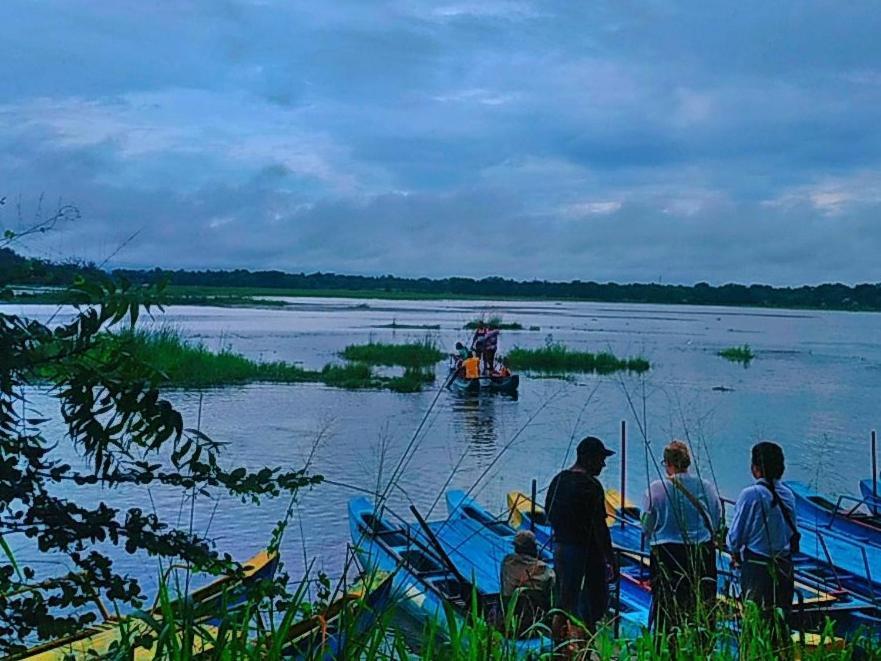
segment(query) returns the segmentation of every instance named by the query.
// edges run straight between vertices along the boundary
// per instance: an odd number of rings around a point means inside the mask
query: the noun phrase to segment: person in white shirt
[[[795,496],[781,480],[785,467],[783,449],[775,443],[764,440],[752,447],[751,454],[751,471],[756,482],[742,491],[738,498],[726,542],[736,564],[740,565],[740,583],[743,599],[754,602],[770,617],[780,609],[785,619],[774,627],[775,636],[784,644],[788,639],[785,620],[792,606],[794,589],[793,554],[798,552],[800,536],[797,529]]]
[[[665,478],[652,482],[645,495],[642,521],[644,534],[651,547],[652,609],[651,623],[655,631],[670,635],[696,621],[708,623],[713,622],[717,585],[717,571],[715,553],[715,538],[720,526],[722,507],[716,490],[712,484],[688,472],[691,461],[688,445],[675,439],[664,450]]]

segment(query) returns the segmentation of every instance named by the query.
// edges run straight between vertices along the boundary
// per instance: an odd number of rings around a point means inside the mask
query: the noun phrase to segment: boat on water
[[[388,608],[391,594],[392,577],[388,574],[378,574],[358,582],[321,612],[291,625],[273,636],[264,636],[260,643],[268,649],[273,647],[287,659],[332,661],[346,659],[349,646],[358,643]],[[243,564],[243,573],[239,576],[222,577],[188,594],[186,601],[198,613],[205,613],[206,617],[196,618],[192,641],[188,641],[193,659],[214,658],[222,622],[217,613],[229,613],[244,605],[248,597],[248,588],[263,580],[272,580],[278,565],[278,554],[262,551]],[[143,620],[132,617],[111,618],[75,635],[41,644],[9,658],[33,661],[58,661],[69,658],[102,657],[111,653],[123,641],[123,630],[130,636],[149,633],[156,635]],[[154,659],[156,652],[155,647],[136,647],[128,658],[139,660]],[[150,613],[160,624],[164,614],[157,606]]]
[[[852,632],[864,627],[881,630],[881,612],[870,595],[873,587],[863,578],[849,574],[810,553],[821,541],[838,552],[836,557],[852,553],[853,549],[838,538],[833,539],[810,530],[801,530],[802,534],[802,553],[795,557],[796,581],[793,608],[796,625],[808,628],[821,625],[826,616],[835,620],[841,633]],[[644,560],[649,549],[644,542],[640,520],[641,510],[627,499],[623,503],[619,492],[610,489],[606,491],[606,511],[613,543],[616,547],[630,551]],[[510,492],[507,496],[509,516],[518,528],[533,530],[539,544],[551,548],[552,542],[551,529],[543,509],[522,492]],[[726,592],[733,572],[730,555],[726,552],[717,553],[721,593]],[[647,580],[647,575],[630,569],[636,580]],[[852,564],[855,559],[849,555],[848,559]],[[875,560],[881,562],[881,553]]]
[[[344,595],[330,603],[325,610],[292,625],[284,634],[280,647],[283,657],[297,660],[322,661],[344,661],[357,655],[370,631],[392,608],[393,574],[384,572],[379,572],[364,578],[346,591]],[[271,647],[277,642],[269,638],[266,643]]]
[[[477,556],[482,563],[489,563],[488,572],[494,573],[494,580],[498,583],[499,567],[505,555],[511,552],[515,530],[507,521],[498,519],[464,492],[457,490],[447,492],[446,499],[450,520],[462,522],[463,530],[468,533],[457,546],[464,548],[471,547],[471,552],[478,553],[490,551],[489,555]],[[610,593],[610,611],[613,615],[612,623],[622,637],[633,638],[638,636],[648,627],[650,604],[650,592],[648,586],[648,574],[642,575],[635,569],[639,563],[625,556],[620,559],[622,581]],[[535,530],[541,558],[553,564],[553,557],[549,546],[542,541]]]
[[[124,629],[132,636],[151,632],[145,620],[129,616],[109,616],[103,622],[66,637],[42,643],[10,658],[38,661],[55,661],[74,657],[101,656],[109,654],[123,641]],[[277,568],[279,559],[278,554],[263,550],[243,564],[241,574],[221,577],[189,593],[186,602],[199,612],[215,613],[221,610],[229,611],[240,605],[247,599],[248,587],[262,580],[271,580]],[[197,635],[193,643],[193,653],[198,655],[209,651],[212,646],[211,636],[202,637]],[[140,647],[133,650],[133,659],[153,659],[155,655],[153,648]],[[205,627],[211,627],[219,623],[216,618],[208,615],[202,621]],[[162,609],[157,604],[149,613],[158,620],[162,620]]]
[[[866,511],[865,500],[851,497],[841,497],[835,502],[801,482],[787,480],[786,485],[793,491],[797,502],[797,517],[820,530],[824,529],[834,530],[861,543],[869,541],[881,544],[881,513]],[[845,508],[844,503],[850,504]]]
[[[871,479],[865,479],[860,481],[860,491],[869,510],[874,514],[881,514],[881,485]]]
[[[463,624],[478,617],[485,623],[497,623],[503,620],[499,592],[499,568],[506,540],[495,540],[474,534],[474,528],[467,518],[458,516],[420,523],[409,523],[387,511],[378,511],[371,499],[359,497],[349,501],[348,507],[350,530],[357,559],[367,575],[378,570],[393,573],[392,598],[404,612],[450,639],[453,632],[461,632]],[[510,646],[512,653],[526,655],[552,651],[553,645],[544,627],[537,626],[515,637],[505,637],[498,632],[498,646]]]
[[[465,394],[479,394],[485,392],[493,392],[513,395],[518,392],[520,378],[516,373],[509,376],[481,376],[477,378],[467,379],[463,377],[450,375],[450,379],[448,383],[447,388],[453,391]]]

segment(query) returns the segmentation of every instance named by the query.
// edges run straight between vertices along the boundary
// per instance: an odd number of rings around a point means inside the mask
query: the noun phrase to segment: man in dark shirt
[[[608,609],[608,573],[617,569],[609,531],[606,521],[604,490],[597,477],[605,466],[606,458],[614,454],[596,437],[588,436],[578,444],[575,464],[554,477],[547,491],[545,509],[553,531],[555,569],[557,576],[557,607],[580,618],[590,633]]]

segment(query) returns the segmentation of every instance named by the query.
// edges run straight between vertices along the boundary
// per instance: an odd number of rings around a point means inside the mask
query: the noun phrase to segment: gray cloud
[[[30,214],[41,193],[78,204],[84,213],[78,226],[29,247],[36,252],[101,260],[135,230],[141,233],[114,259],[114,265],[267,268],[412,275],[501,275],[519,278],[795,283],[878,280],[874,254],[881,245],[881,128],[876,121],[881,104],[881,16],[870,3],[748,3],[725,9],[703,3],[571,3],[563,5],[511,0],[430,2],[423,0],[317,3],[227,0],[152,5],[125,0],[101,7],[13,0],[0,5],[0,21],[13,28],[0,45],[0,194],[20,199]],[[0,209],[0,225],[19,223],[13,204]]]

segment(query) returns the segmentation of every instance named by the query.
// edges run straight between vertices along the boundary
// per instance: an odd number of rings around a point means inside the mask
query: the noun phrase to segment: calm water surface
[[[519,399],[491,395],[471,400],[435,389],[414,395],[375,391],[350,392],[317,385],[258,385],[168,394],[194,427],[201,403],[201,430],[228,444],[225,453],[229,465],[301,467],[312,454],[312,470],[333,481],[301,494],[282,548],[288,570],[297,577],[309,563],[335,577],[342,571],[349,539],[345,502],[361,490],[383,490],[423,419],[410,456],[389,492],[391,505],[403,514],[412,502],[424,512],[442,513],[444,488],[470,488],[485,505],[500,512],[508,489],[528,490],[532,478],[543,488],[564,463],[571,441],[592,432],[617,450],[622,419],[628,426],[627,492],[639,496],[657,472],[646,451],[658,452],[671,437],[690,437],[704,476],[715,479],[722,494],[732,498],[749,482],[748,449],[754,441],[767,437],[783,443],[788,459],[787,474],[833,493],[857,493],[857,479],[870,476],[868,432],[879,424],[878,404],[881,399],[881,346],[876,342],[880,316],[874,314],[579,303],[410,302],[336,299],[289,299],[289,308],[272,310],[174,307],[154,323],[172,324],[212,349],[227,347],[255,359],[296,361],[311,369],[339,359],[337,353],[348,344],[369,341],[406,341],[432,336],[445,348],[468,336],[461,327],[476,315],[496,316],[541,330],[502,333],[500,353],[513,346],[538,347],[550,337],[577,349],[647,357],[654,367],[645,377],[577,375],[570,379],[523,377]],[[194,524],[235,557],[243,559],[263,547],[288,504],[284,499],[255,506],[226,497],[195,501]],[[189,507],[168,492],[118,489],[110,493],[76,493],[80,500],[108,499],[113,506],[152,508],[173,521],[189,519]],[[147,591],[155,584],[156,562],[115,551],[121,567],[141,578]],[[758,356],[747,369],[716,356],[718,350],[747,342]],[[0,306],[0,311],[44,318],[56,310],[48,306]],[[620,454],[610,458],[603,482],[617,488],[620,480]],[[440,330],[393,330],[382,326],[391,324],[440,325]],[[47,403],[35,392],[35,406]]]

